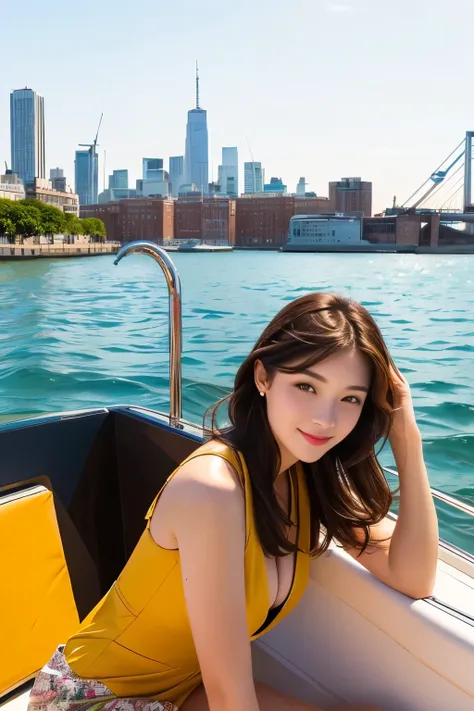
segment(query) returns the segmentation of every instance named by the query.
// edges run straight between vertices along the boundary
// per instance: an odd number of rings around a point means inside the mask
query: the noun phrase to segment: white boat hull
[[[474,704],[474,621],[459,619],[424,600],[415,601],[388,588],[344,552],[334,548],[312,564],[310,584],[301,602],[291,615],[253,646],[255,675],[258,679],[280,690],[323,708],[345,703],[372,703],[391,711],[473,711]],[[450,605],[472,615],[474,610],[474,578],[440,560],[435,595]]]

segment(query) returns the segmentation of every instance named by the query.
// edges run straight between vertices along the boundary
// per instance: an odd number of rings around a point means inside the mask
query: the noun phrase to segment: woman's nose
[[[313,411],[311,419],[313,423],[325,430],[332,430],[335,426],[336,420],[335,413],[335,409],[333,405],[328,403],[325,407],[322,403],[318,403],[318,407]]]

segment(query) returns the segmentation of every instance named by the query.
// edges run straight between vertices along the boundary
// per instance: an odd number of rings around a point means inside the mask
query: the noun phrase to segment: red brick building
[[[96,217],[104,221],[108,240],[115,240],[125,243],[136,240],[149,240],[159,244],[174,238],[174,201],[157,198],[133,198],[99,205],[80,206],[80,218]]]
[[[106,239],[110,241],[122,241],[122,237],[120,217],[120,210],[118,201],[114,203],[80,206],[80,218],[97,218],[103,221],[106,229]]]
[[[236,246],[262,246],[267,247],[280,246],[286,242],[290,218],[294,213],[294,198],[290,196],[266,197],[258,195],[251,195],[237,199],[236,234]]]
[[[174,204],[173,200],[146,198],[139,198],[135,199],[125,199],[119,201],[122,226],[122,241],[125,243],[139,239],[148,240],[159,243],[173,239],[174,235]]]
[[[355,213],[362,213],[366,218],[372,215],[372,182],[362,181],[360,177],[351,178],[343,178],[339,181],[329,183],[329,199],[331,203],[333,211],[346,214]]]
[[[308,215],[333,213],[335,211],[329,198],[323,197],[302,197],[294,196],[295,205],[294,214],[304,214]]]
[[[261,246],[269,248],[282,246],[287,240],[289,225],[291,217],[296,214],[318,214],[331,212],[331,202],[326,198],[299,198],[291,195],[271,196],[264,196],[260,194],[250,194],[237,199],[236,232],[236,246]]]
[[[208,244],[219,243],[235,244],[236,204],[236,200],[218,197],[183,197],[176,201],[174,207],[174,238],[183,240],[196,239],[202,240]]]

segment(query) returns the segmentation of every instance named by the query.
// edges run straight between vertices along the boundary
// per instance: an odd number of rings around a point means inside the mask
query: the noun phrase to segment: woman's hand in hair
[[[406,444],[407,439],[412,440],[417,440],[421,438],[415,415],[410,388],[407,381],[397,368],[392,366],[390,372],[393,395],[393,405],[394,411],[392,424],[389,435],[391,445],[396,447],[403,442]]]

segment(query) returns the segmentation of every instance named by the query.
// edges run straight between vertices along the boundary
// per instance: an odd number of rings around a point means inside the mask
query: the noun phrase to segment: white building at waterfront
[[[24,185],[33,183],[35,178],[46,179],[45,143],[44,99],[33,90],[25,88],[12,91],[10,98],[11,162],[11,170],[20,178]]]
[[[261,162],[252,162],[244,162],[244,193],[249,194],[262,193],[264,189],[264,171]]]
[[[226,195],[234,197],[238,195],[238,151],[237,147],[222,147],[222,164],[218,166],[218,183],[221,195]]]
[[[362,219],[336,214],[322,214],[320,215],[295,215],[290,219],[288,239],[284,249],[298,251],[312,251],[320,247],[331,246],[343,249],[347,247],[359,247],[368,246],[369,242],[362,239]]]

